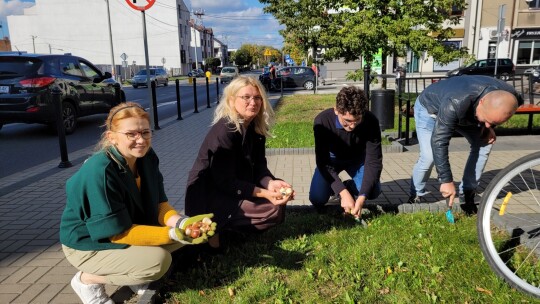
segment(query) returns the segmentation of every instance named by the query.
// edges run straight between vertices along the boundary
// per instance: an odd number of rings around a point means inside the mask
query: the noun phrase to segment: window
[[[95,78],[99,76],[99,73],[91,67],[87,65],[83,62],[80,62],[81,69],[83,70],[86,77],[91,78]]]
[[[461,60],[457,59],[444,65],[436,62],[433,63],[433,70],[434,72],[438,72],[449,71],[460,67],[460,61]],[[453,50],[459,49],[461,46],[461,41],[445,41],[441,43],[446,47]],[[418,58],[412,60],[413,62],[416,61],[416,69],[418,69]]]
[[[540,40],[535,40],[531,41],[519,41],[517,56],[517,64],[521,64],[528,65],[532,64],[536,61],[540,60]]]
[[[529,7],[529,9],[540,9],[540,0],[530,0],[532,1],[528,2],[527,3]]]
[[[82,77],[83,75],[82,71],[81,71],[77,62],[74,58],[65,57],[60,59],[60,66],[62,73],[67,74],[65,75],[77,76]]]

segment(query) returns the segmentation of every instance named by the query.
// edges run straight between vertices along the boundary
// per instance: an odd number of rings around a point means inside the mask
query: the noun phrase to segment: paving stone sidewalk
[[[65,181],[78,170],[81,164],[93,152],[88,148],[70,154],[69,158],[74,167],[58,169],[59,160],[54,160],[4,178],[0,179],[0,303],[79,303],[79,299],[68,284],[76,271],[65,259],[58,241],[59,220],[65,203]],[[155,132],[153,145],[160,159],[160,168],[164,176],[166,192],[172,205],[183,211],[184,192],[188,173],[201,143],[209,128],[215,104],[211,108],[201,107],[198,113],[187,113],[181,121],[173,119],[160,121],[161,129]],[[412,151],[400,153],[384,152],[384,170],[382,176],[382,195],[376,200],[369,202],[368,207],[393,212],[412,212],[420,210],[445,211],[445,203],[438,198],[435,178],[431,183],[433,194],[427,199],[433,203],[412,205],[406,203],[409,186],[410,173],[417,157],[413,147],[408,148]],[[313,149],[281,149],[268,151],[268,163],[272,172],[292,184],[297,194],[292,206],[309,206],[308,195],[310,181],[315,165]],[[511,142],[512,150],[495,150],[489,160],[483,179],[486,183],[502,168],[519,157],[532,152],[530,147],[521,149],[518,143]],[[452,143],[453,147],[462,147],[450,153],[452,168],[457,175],[461,173],[467,156],[463,141],[457,140]],[[535,142],[539,146],[540,136],[526,136],[521,140],[525,143]],[[119,287],[107,286],[107,292],[112,295]],[[499,142],[516,139],[499,138]],[[274,104],[279,96],[273,96]]]

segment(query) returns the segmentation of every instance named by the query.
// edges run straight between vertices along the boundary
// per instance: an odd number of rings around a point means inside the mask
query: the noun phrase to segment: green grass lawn
[[[272,130],[274,137],[267,140],[267,148],[287,148],[310,147],[314,147],[313,124],[315,116],[324,110],[334,106],[336,94],[322,94],[318,95],[297,95],[284,97],[279,103],[276,108],[276,124]],[[390,144],[387,138],[382,137],[382,145]],[[395,125],[397,128],[397,121]]]
[[[288,211],[285,223],[265,233],[248,238],[245,242],[234,244],[222,255],[204,255],[197,261],[182,261],[191,264],[185,269],[173,274],[168,282],[167,303],[394,303],[538,303],[538,301],[511,288],[491,271],[480,250],[476,232],[476,216],[467,217],[457,213],[455,225],[448,224],[443,213],[381,214],[367,213],[364,217],[370,226],[363,228],[350,219],[342,217],[339,213],[320,215],[306,208]],[[284,98],[276,108],[276,125],[273,132],[276,137],[268,140],[268,148],[296,147],[310,147],[314,146],[312,130],[313,118],[321,111],[334,105],[336,94],[328,95],[297,95]],[[526,127],[526,115],[516,115],[508,124],[520,127]],[[414,119],[410,124],[414,130]]]
[[[512,289],[492,272],[482,256],[476,236],[476,217],[457,216],[456,224],[450,225],[442,214],[423,212],[410,214],[367,216],[368,228],[363,228],[350,219],[345,219],[339,214],[322,215],[308,211],[293,211],[288,213],[284,224],[232,247],[224,255],[206,256],[184,271],[175,274],[169,284],[168,303],[535,303],[534,299]]]
[[[286,96],[282,98],[276,108],[276,123],[272,130],[274,137],[267,140],[267,148],[285,148],[314,147],[313,126],[313,121],[316,115],[323,110],[335,106],[335,94],[326,94],[314,95],[309,94],[303,95]],[[497,127],[497,131],[504,133],[505,129],[522,130],[525,132],[528,122],[528,115],[514,115],[509,121]],[[385,133],[393,133],[397,134],[398,123],[398,119],[402,118],[402,131],[405,132],[405,119],[398,115],[398,102],[396,96],[396,102],[394,118],[394,128],[385,130]],[[540,115],[533,115],[533,126],[540,126]],[[416,94],[405,94],[404,97],[410,99],[412,105],[416,98]],[[415,131],[415,125],[414,118],[410,118],[410,132]],[[382,137],[382,145],[391,143],[386,137]],[[405,99],[403,103],[405,106]]]

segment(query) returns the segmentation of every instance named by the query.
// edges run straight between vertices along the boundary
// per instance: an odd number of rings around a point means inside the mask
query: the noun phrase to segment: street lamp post
[[[52,53],[52,49],[53,49],[61,51],[65,51],[63,49],[57,48],[52,48],[50,43],[49,46],[49,51],[51,55]]]
[[[109,0],[105,0],[107,5],[107,14],[108,18],[109,36],[111,53],[111,59],[112,65],[111,72],[113,76],[114,78],[116,74],[115,71],[114,51],[113,48],[112,31],[111,24],[110,11],[109,4]]]
[[[35,38],[37,38],[37,36],[32,35],[31,38],[32,36],[33,49],[33,53],[37,52],[35,50]]]

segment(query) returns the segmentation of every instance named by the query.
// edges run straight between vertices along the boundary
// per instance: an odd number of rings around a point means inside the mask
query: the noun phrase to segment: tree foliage
[[[207,66],[213,70],[216,68],[221,65],[221,59],[219,58],[214,57],[210,58],[207,58],[205,62],[206,62]]]
[[[403,57],[409,49],[419,58],[424,51],[432,56],[437,63],[445,64],[468,53],[466,48],[456,48],[444,43],[455,34],[451,26],[459,23],[461,16],[451,16],[452,9],[464,11],[466,7],[465,0],[391,0],[385,1],[373,0],[258,0],[265,5],[264,11],[273,15],[282,24],[287,27],[281,32],[286,42],[295,43],[306,51],[310,48],[325,47],[325,60],[342,58],[347,62],[362,58],[371,63],[378,51],[382,49],[383,56],[391,54]]]
[[[250,65],[252,61],[252,57],[248,50],[241,48],[234,53],[234,61],[237,66],[243,66]]]

